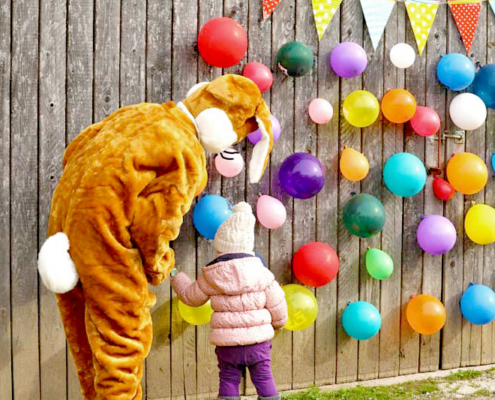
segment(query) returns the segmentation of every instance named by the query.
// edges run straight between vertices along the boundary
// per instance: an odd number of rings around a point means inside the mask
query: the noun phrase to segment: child
[[[202,276],[192,283],[187,275],[181,272],[171,279],[171,283],[180,300],[190,306],[200,306],[210,299],[214,313],[211,319],[211,327],[210,342],[215,345],[220,369],[220,382],[219,399],[228,400],[240,399],[239,388],[242,373],[245,367],[249,368],[252,381],[256,388],[259,399],[272,400],[280,399],[271,371],[271,340],[274,336],[274,329],[282,328],[287,322],[287,307],[284,293],[272,274],[254,254],[254,233],[255,219],[249,204],[242,202],[234,206],[232,216],[220,226],[214,238],[214,247],[217,253],[217,258],[202,269]]]

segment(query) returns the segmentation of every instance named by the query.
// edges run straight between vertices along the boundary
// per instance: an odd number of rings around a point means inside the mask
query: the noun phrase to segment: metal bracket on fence
[[[456,144],[463,144],[465,141],[465,131],[445,131],[442,135],[442,141],[446,141],[448,139],[453,139]],[[436,135],[428,137],[428,141],[432,144],[436,141],[438,141],[438,137],[439,136]]]

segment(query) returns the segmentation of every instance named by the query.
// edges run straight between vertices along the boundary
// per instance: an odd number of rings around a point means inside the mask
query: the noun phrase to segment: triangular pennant
[[[469,53],[471,48],[478,22],[481,10],[481,0],[457,0],[448,2],[455,21],[462,38],[467,54]]]
[[[263,20],[267,20],[276,7],[277,7],[281,0],[263,0]]]
[[[361,5],[373,46],[374,50],[376,50],[384,31],[395,4],[395,0],[361,0]]]
[[[406,7],[415,37],[420,56],[422,54],[424,49],[438,9],[439,1],[431,0],[418,0],[414,1],[406,0]]]
[[[321,39],[327,27],[331,21],[342,1],[343,0],[312,0],[312,4],[315,22],[319,39]]]
[[[494,13],[495,13],[495,0],[489,0],[489,2]]]

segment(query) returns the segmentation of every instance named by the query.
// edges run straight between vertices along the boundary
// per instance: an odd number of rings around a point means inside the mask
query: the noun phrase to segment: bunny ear
[[[272,126],[270,118],[270,112],[264,100],[261,100],[261,102],[257,108],[255,118],[262,136],[259,142],[254,146],[249,168],[249,177],[251,183],[258,183],[262,177],[268,163],[270,153],[273,146],[273,139]]]

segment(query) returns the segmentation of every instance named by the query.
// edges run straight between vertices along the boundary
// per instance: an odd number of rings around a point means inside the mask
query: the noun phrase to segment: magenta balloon
[[[366,68],[367,64],[367,56],[365,51],[359,44],[352,42],[343,42],[336,46],[333,50],[330,56],[330,64],[333,71],[339,76],[343,78],[353,78],[362,74]]]
[[[450,220],[440,215],[431,215],[424,218],[419,225],[417,229],[417,240],[420,247],[426,252],[433,255],[441,255],[446,253],[454,247],[457,238],[456,229]]]
[[[278,140],[281,133],[281,126],[277,118],[272,115],[270,115],[272,125],[273,139],[275,143]],[[262,136],[261,131],[258,129],[252,133],[247,136],[249,141],[254,145],[260,141]]]

